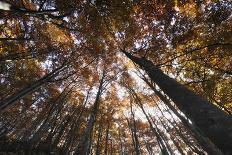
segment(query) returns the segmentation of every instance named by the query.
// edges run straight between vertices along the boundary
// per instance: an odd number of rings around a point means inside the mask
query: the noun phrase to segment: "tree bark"
[[[132,120],[133,124],[131,126],[132,134],[134,138],[135,144],[135,149],[136,155],[140,155],[140,146],[137,134],[137,130],[135,118],[134,113],[132,108],[132,104],[130,101],[130,107],[132,118]]]
[[[163,155],[169,155],[168,149],[166,145],[165,146],[165,141],[163,140],[161,135],[159,133],[158,128],[156,128],[156,124],[155,123],[153,127],[153,125],[151,121],[151,120],[146,112],[140,99],[137,95],[136,93],[130,86],[126,85],[125,85],[128,90],[128,91],[134,99],[136,104],[138,105],[144,114],[150,126],[151,131],[154,133],[157,139],[157,142],[160,149]]]
[[[156,66],[150,61],[144,58],[140,58],[136,57],[125,51],[122,52],[134,62],[146,71],[152,81],[156,83],[164,93],[168,95],[180,110],[201,130],[203,134],[211,140],[219,149],[226,154],[231,154],[232,152],[231,148],[232,148],[232,117],[223,111],[196,94],[179,83],[175,80],[164,74],[161,69]]]
[[[50,73],[46,75],[40,79],[36,81],[27,87],[26,87],[23,89],[19,91],[11,96],[7,98],[2,101],[1,100],[0,107],[0,112],[1,112],[11,105],[15,103],[16,101],[29,94],[36,90],[51,79],[52,78],[56,76],[58,74],[64,69],[64,65],[61,66],[57,68],[53,71]]]
[[[150,82],[148,80],[144,75],[142,78],[155,93],[164,104],[179,118],[188,131],[190,131],[193,136],[205,151],[209,154],[213,154],[222,155],[222,152],[216,147],[214,143],[213,143],[207,138],[200,133],[198,127],[194,126],[188,122],[188,120],[180,114],[177,110],[171,103],[169,99],[154,87],[154,85]],[[176,129],[177,132],[182,139],[191,149],[192,150],[197,153],[200,154],[198,149],[193,145],[189,142],[188,138],[185,137],[182,132],[178,129]],[[174,127],[175,129],[177,125],[178,127],[178,123],[177,124],[175,120],[175,123]],[[169,110],[169,114],[173,117],[172,113]]]
[[[98,135],[97,140],[96,151],[96,155],[100,155],[101,153],[101,149],[100,145],[102,140],[102,128],[101,124],[99,124]]]
[[[74,120],[72,125],[71,126],[71,130],[70,128],[69,133],[66,138],[65,143],[64,141],[62,152],[63,150],[63,154],[69,154],[69,148],[72,148],[73,146],[73,142],[76,137],[77,137],[77,136],[76,132],[77,133],[80,127],[81,119],[83,113],[85,108],[88,101],[90,90],[92,88],[89,88],[89,89],[86,96],[85,100],[81,106],[79,108],[75,109],[72,117],[78,114],[78,117]]]
[[[118,130],[119,136],[118,134],[119,138],[118,136],[119,139],[120,147],[119,155],[124,155],[123,146],[122,138],[121,133],[121,128],[119,126]],[[105,155],[107,155],[106,153]]]
[[[94,123],[95,125],[96,118],[99,108],[100,98],[102,93],[104,80],[105,76],[105,71],[104,69],[103,73],[98,90],[96,97],[91,114],[87,126],[85,130],[84,136],[83,136],[79,145],[76,153],[74,154],[78,154],[85,155],[88,153],[89,145],[88,145],[92,131],[93,131]]]
[[[108,151],[108,145],[109,135],[109,131],[110,123],[108,122],[107,128],[105,134],[106,139],[105,137],[105,143],[104,154],[107,155]]]

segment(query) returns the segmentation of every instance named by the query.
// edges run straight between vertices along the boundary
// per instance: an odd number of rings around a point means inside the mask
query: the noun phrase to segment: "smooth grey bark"
[[[226,154],[232,154],[232,117],[214,105],[210,103],[201,97],[185,87],[167,75],[163,73],[161,69],[160,69],[150,61],[144,58],[140,58],[136,57],[125,51],[122,51],[127,57],[137,64],[143,69],[145,70],[153,82],[157,84],[164,93],[169,96],[179,109],[199,128],[205,136],[209,138],[221,151]]]

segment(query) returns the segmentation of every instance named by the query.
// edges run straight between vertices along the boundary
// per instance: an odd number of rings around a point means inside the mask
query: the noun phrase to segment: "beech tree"
[[[224,0],[208,0],[204,1],[196,0],[181,1],[177,0],[165,1],[135,0],[13,0],[0,0],[0,152],[4,154],[18,153],[29,154],[121,154],[147,154],[151,155],[161,153],[166,155],[179,154],[224,154],[228,155],[232,153],[232,116],[231,96],[232,92],[232,60],[231,56],[232,42],[232,2]]]

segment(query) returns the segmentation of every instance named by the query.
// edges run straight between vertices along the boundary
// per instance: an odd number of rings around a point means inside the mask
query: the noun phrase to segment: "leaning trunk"
[[[9,96],[9,97],[5,99],[0,102],[0,112],[4,111],[5,110],[11,105],[12,105],[18,100],[33,92],[49,81],[51,79],[56,76],[64,69],[64,65],[60,66],[62,67],[59,67],[50,73],[46,75],[40,79],[34,82],[30,85],[24,88],[11,96]]]

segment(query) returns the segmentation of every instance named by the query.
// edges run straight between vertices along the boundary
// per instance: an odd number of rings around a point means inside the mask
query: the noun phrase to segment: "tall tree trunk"
[[[178,140],[176,140],[175,134],[174,136],[171,132],[169,135],[170,135],[170,138],[177,149],[181,155],[184,155],[184,153],[181,147],[178,142]],[[163,123],[163,121],[159,116],[158,118],[161,124],[164,128],[166,131],[167,132],[169,132],[169,129],[171,129],[167,124],[166,125],[164,121]],[[168,139],[166,135],[164,135],[165,142],[166,140],[167,142],[168,144]],[[166,118],[162,111],[161,110],[161,114],[164,115],[161,117]],[[171,154],[173,155],[172,151]]]
[[[204,135],[208,137],[214,144],[226,154],[231,154],[232,152],[231,148],[232,148],[232,117],[214,105],[205,100],[173,79],[166,75],[156,66],[150,61],[144,58],[140,58],[133,56],[129,53],[125,51],[122,52],[134,62],[144,69],[152,80],[154,82],[160,87],[163,92],[169,96],[180,110],[202,131]]]
[[[109,130],[110,124],[108,121],[107,130],[106,128],[106,133],[105,138],[106,136],[105,141],[105,145],[104,154],[107,155],[108,151],[108,146],[109,134]]]
[[[110,155],[113,155],[113,141],[114,140],[110,139]]]
[[[159,134],[162,141],[165,141],[163,142],[168,151],[170,155],[173,155],[173,152],[170,145],[169,145],[168,141],[165,137],[164,133],[159,129],[157,124],[156,123],[155,119],[149,114],[148,114],[150,118],[154,125],[154,127],[156,130],[158,134],[158,136]]]
[[[146,148],[148,155],[153,155],[153,150],[149,143],[144,139],[146,138],[143,138]]]
[[[183,124],[191,133],[201,146],[202,147],[203,147],[206,152],[210,154],[214,154],[221,155],[222,153],[211,141],[200,133],[198,127],[194,126],[188,122],[188,120],[183,117],[171,103],[169,99],[166,98],[161,92],[156,89],[152,83],[148,81],[148,80],[144,75],[142,79],[152,88],[155,93],[163,102],[169,109],[171,109],[174,114],[181,120]],[[186,144],[187,145],[195,152],[199,154],[199,150],[193,145],[189,142],[188,138],[185,137],[182,132],[177,129],[177,133],[179,133],[179,135]],[[173,117],[172,113],[170,111],[169,114]],[[176,125],[177,127],[178,125],[175,121]]]
[[[123,151],[124,153],[123,149],[123,145],[121,133],[121,128],[119,126],[118,131],[119,135],[118,139],[119,137],[120,148],[119,155],[123,155],[124,154]],[[106,153],[105,155],[107,155]]]
[[[140,99],[136,93],[130,86],[126,85],[125,85],[128,90],[128,91],[134,99],[136,104],[138,105],[144,114],[149,124],[152,131],[155,135],[157,139],[157,142],[161,151],[163,155],[169,155],[167,146],[165,145],[165,141],[163,140],[161,135],[159,134],[158,127],[157,129],[155,123],[153,127],[151,120],[146,112]]]
[[[84,136],[83,136],[79,145],[77,149],[76,155],[77,154],[86,155],[88,153],[89,145],[88,145],[91,134],[93,130],[94,125],[96,120],[96,118],[99,108],[100,98],[102,93],[104,80],[105,76],[105,69],[104,69],[102,77],[100,81],[100,83],[96,97],[91,114],[87,126],[85,130]]]
[[[89,88],[89,89],[86,96],[85,100],[81,106],[80,104],[80,107],[75,109],[72,115],[74,116],[78,113],[79,113],[77,118],[76,118],[71,126],[71,128],[68,135],[67,136],[62,148],[63,154],[68,154],[69,148],[72,148],[73,146],[73,142],[74,140],[77,136],[76,132],[77,133],[78,131],[80,126],[81,120],[82,115],[84,111],[84,107],[85,108],[88,101],[89,95],[91,88]]]
[[[147,120],[153,133],[154,133],[157,139],[157,142],[163,155],[169,155],[167,146],[165,145],[164,141],[158,131],[158,127],[157,129],[155,125],[155,127],[153,126],[151,121],[149,117],[145,111],[143,107],[144,106],[140,106],[141,109],[146,117]]]
[[[51,102],[47,102],[49,103],[45,105],[40,113],[36,115],[35,120],[33,121],[28,129],[20,134],[19,136],[21,140],[27,141],[28,139],[38,127],[38,125],[43,124],[46,119],[48,119],[48,116],[49,118],[54,108],[55,106],[56,108],[57,101],[61,99],[60,98],[62,95],[63,97],[64,91],[54,100],[56,101]]]
[[[64,63],[63,65],[57,68],[53,71],[50,73],[46,75],[40,79],[34,82],[30,85],[21,90],[7,98],[2,101],[1,100],[0,107],[0,112],[1,112],[11,105],[15,103],[16,101],[29,94],[36,90],[51,79],[52,78],[54,77],[61,72],[64,68]]]
[[[96,155],[100,155],[101,153],[101,149],[100,145],[102,137],[102,127],[99,123],[98,135],[97,140],[96,151]]]
[[[132,131],[133,138],[134,136],[135,145],[135,149],[136,155],[140,155],[140,146],[137,134],[137,130],[135,118],[134,113],[132,108],[132,104],[130,101],[130,107],[132,118],[133,125],[132,123],[131,127]]]
[[[137,153],[136,150],[136,144],[134,135],[133,130],[132,124],[131,124],[130,120],[126,117],[125,117],[128,125],[128,129],[129,127],[131,137],[134,150],[133,150],[132,154],[134,154],[135,151],[135,155]]]
[[[86,145],[87,151],[83,153],[87,154],[85,155],[92,155],[93,153],[93,149],[92,144],[93,146],[93,140],[95,139],[94,132],[93,130],[90,134],[90,136],[87,143],[86,142],[87,147]]]
[[[169,125],[165,124],[161,118],[159,118],[160,121],[162,125],[168,133],[169,128],[170,129],[174,129],[176,133],[177,134],[182,138],[185,143],[185,141],[186,137],[184,137],[176,126],[178,126],[178,124],[175,124],[175,121],[174,124],[171,128]],[[171,132],[170,137],[178,151],[179,151],[181,155],[184,155],[184,153],[179,143],[179,139],[177,139],[177,137],[172,133]],[[162,118],[164,118],[170,123],[168,124],[173,124],[173,122],[169,120],[157,104],[157,107],[160,111],[162,115]],[[195,153],[202,154],[202,152],[198,151]],[[190,148],[193,146],[189,145]],[[189,144],[187,143],[186,143],[187,145]]]
[[[65,128],[68,126],[71,120],[71,118],[72,117],[68,116],[67,117],[60,126],[61,126],[59,130],[58,129],[58,134],[57,135],[54,139],[52,144],[52,148],[56,148],[59,143],[61,138],[64,133]]]
[[[51,113],[55,116],[52,118],[51,117],[53,116],[48,115],[44,121],[43,124],[41,124],[40,128],[33,134],[31,139],[29,140],[30,146],[28,149],[33,149],[33,147],[34,147],[39,143],[41,139],[45,134],[48,130],[48,129],[52,127],[53,122],[55,122],[63,107],[63,103],[59,104],[58,107],[57,111],[54,112],[56,113]]]

